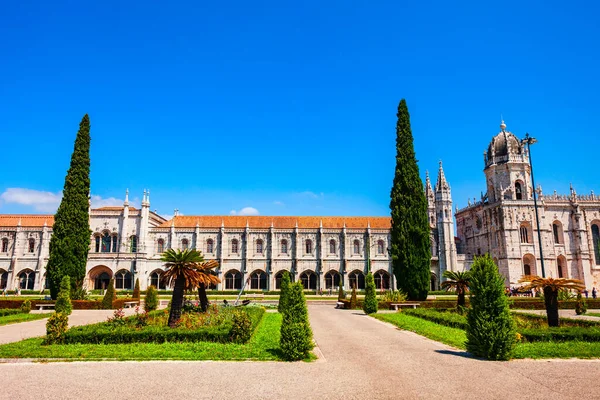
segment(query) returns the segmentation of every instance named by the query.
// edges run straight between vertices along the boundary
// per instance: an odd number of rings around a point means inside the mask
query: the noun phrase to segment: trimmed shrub
[[[242,311],[238,311],[233,315],[232,326],[229,335],[230,341],[237,343],[246,343],[250,338],[252,334],[252,323],[250,318],[247,313]]]
[[[27,299],[28,300],[23,301],[20,308],[20,312],[28,314],[31,310],[31,301]]]
[[[0,309],[0,317],[6,316],[20,314],[24,312],[20,309]],[[24,301],[23,303],[25,303]]]
[[[280,347],[284,358],[289,361],[300,360],[308,357],[310,351],[313,347],[312,336],[312,331],[308,319],[308,314],[302,284],[298,282],[290,285],[286,308],[283,313],[283,319],[281,327]]]
[[[353,287],[350,301],[350,309],[354,309],[358,308],[358,302],[357,298],[356,287]]]
[[[593,342],[600,342],[600,329],[596,328],[568,327],[561,327],[559,328],[535,329],[524,329],[519,331],[520,334],[523,341],[532,342],[537,342],[541,341],[548,342],[563,342],[570,341]]]
[[[55,305],[55,312],[67,315],[70,315],[72,311],[72,306],[70,296],[71,289],[70,284],[70,276],[64,276],[61,281],[60,288]]]
[[[476,257],[471,270],[471,309],[467,315],[468,325],[466,331],[467,338],[466,347],[469,352],[477,356],[492,360],[509,360],[515,345],[516,337],[515,324],[510,314],[507,295],[505,295],[504,280],[490,256],[490,254],[480,257]]]
[[[370,314],[378,312],[378,304],[375,285],[373,276],[370,271],[366,277],[365,282],[366,288],[365,286],[366,292],[363,304],[363,310],[366,314]]]
[[[102,309],[112,309],[113,307],[113,303],[116,299],[116,295],[114,287],[114,278],[111,278],[107,289],[103,299],[102,302]]]
[[[577,315],[582,315],[586,313],[587,311],[587,305],[581,294],[581,292],[578,292],[576,301],[575,310]]]
[[[132,298],[138,299],[141,297],[140,294],[140,287],[139,278],[136,278],[135,285],[132,296]]]
[[[158,305],[158,301],[159,301],[156,289],[154,286],[149,286],[146,292],[146,295],[144,301],[144,308],[146,312],[149,312],[157,309]]]
[[[280,287],[280,294],[278,306],[278,312],[283,313],[286,307],[286,303],[289,295],[289,287],[291,283],[290,275],[288,271],[284,271],[282,275]]]
[[[346,295],[343,288],[341,280],[340,280],[338,292],[338,301],[342,301],[343,300],[346,298]]]
[[[64,343],[65,335],[68,329],[68,315],[61,313],[53,313],[48,319],[46,326],[46,338],[42,344],[59,344]]]

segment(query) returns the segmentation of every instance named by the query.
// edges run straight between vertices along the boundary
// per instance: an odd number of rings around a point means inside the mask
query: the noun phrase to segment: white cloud
[[[234,210],[230,210],[230,215],[235,216],[235,215],[242,216],[254,216],[259,215],[259,211],[255,208],[251,207],[245,207],[238,211]]]
[[[29,206],[32,206],[36,211],[45,212],[55,212],[59,205],[62,197],[62,192],[54,193],[22,188],[7,188],[0,196],[1,199],[6,203],[11,203]]]
[[[16,204],[33,207],[35,211],[52,213],[56,212],[62,198],[62,192],[55,193],[23,188],[8,188],[0,195],[0,199],[7,204]],[[123,200],[112,197],[104,198],[98,195],[91,195],[92,208],[97,208],[109,206],[122,206]],[[135,200],[130,204],[135,205]]]
[[[274,201],[273,203],[274,205],[283,206],[284,204],[283,202],[279,201]]]

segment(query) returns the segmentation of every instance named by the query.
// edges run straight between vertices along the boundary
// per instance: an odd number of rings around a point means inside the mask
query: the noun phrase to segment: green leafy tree
[[[71,288],[69,276],[64,276],[61,282],[60,290],[55,304],[55,313],[61,313],[65,315],[70,315],[72,311],[72,305],[70,297]]]
[[[470,272],[468,271],[463,272],[446,270],[443,275],[447,280],[441,283],[441,287],[447,290],[454,290],[458,296],[457,303],[457,309],[459,310],[463,309],[466,305],[466,301],[465,296],[469,288]]]
[[[410,124],[410,118],[406,102],[403,98],[398,105],[396,132],[396,165],[390,203],[391,215],[391,253],[393,269],[399,289],[406,293],[410,300],[426,300],[430,282],[430,266],[431,262],[430,235],[427,213],[427,201],[425,196],[414,149],[413,137]]]
[[[309,323],[305,297],[303,291],[302,283],[298,282],[290,285],[289,292],[282,318],[282,323],[280,333],[280,347],[285,359],[291,361],[304,359],[308,357],[310,351],[313,347],[312,335],[312,331]]]
[[[467,339],[466,346],[468,351],[477,356],[491,360],[506,360],[510,359],[516,340],[516,333],[513,319],[510,314],[508,299],[505,294],[504,283],[504,277],[500,274],[490,255],[486,254],[485,256],[476,257],[471,270],[470,286],[471,294],[471,308],[467,315],[468,326],[466,331]]]
[[[184,298],[185,290],[191,290],[197,288],[200,283],[204,282],[204,277],[202,272],[198,270],[198,265],[204,263],[204,259],[202,253],[193,249],[178,250],[168,249],[161,255],[161,259],[165,264],[166,270],[163,277],[167,281],[174,281],[174,285],[168,322],[169,327],[175,328],[181,316]]]
[[[279,313],[283,313],[285,309],[287,300],[289,295],[289,289],[291,282],[290,275],[288,271],[284,271],[281,278],[280,290],[280,294],[278,308]]]
[[[363,306],[363,310],[366,314],[370,314],[378,312],[378,303],[375,284],[373,276],[370,271],[366,276],[365,285],[366,283],[365,290],[365,296]]]
[[[158,305],[158,295],[157,291],[155,287],[151,285],[151,286],[148,287],[144,301],[144,308],[146,312],[149,312],[157,309]]]
[[[89,212],[90,178],[90,122],[87,113],[81,121],[76,138],[69,169],[65,180],[62,200],[55,216],[50,243],[50,249],[49,260],[46,268],[49,280],[52,299],[56,299],[58,294],[62,277],[66,275],[71,277],[71,286],[73,290],[81,287],[86,273],[87,258],[90,245]]]
[[[116,294],[114,286],[114,278],[111,278],[110,280],[101,304],[103,310],[104,309],[112,309],[113,305],[113,303],[116,299]]]
[[[358,303],[356,289],[356,285],[353,285],[351,294],[350,305],[350,309],[355,309],[358,307]]]
[[[132,298],[137,299],[135,298],[139,299],[141,295],[140,294],[140,287],[139,278],[136,278],[135,284],[132,296]]]

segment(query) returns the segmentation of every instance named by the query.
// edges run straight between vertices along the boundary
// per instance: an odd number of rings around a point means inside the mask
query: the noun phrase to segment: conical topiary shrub
[[[148,287],[144,301],[144,308],[146,312],[149,312],[157,309],[158,305],[158,296],[157,291],[155,287],[151,285],[151,286]]]
[[[280,347],[285,359],[291,361],[304,359],[308,357],[310,351],[313,347],[312,336],[312,331],[309,323],[305,297],[303,291],[303,285],[298,282],[290,285],[288,297],[286,301],[286,306],[283,313],[283,319],[281,327]]]
[[[350,309],[355,309],[358,307],[358,303],[356,289],[356,285],[353,285],[352,290],[350,302]]]
[[[60,288],[55,305],[55,313],[61,313],[65,315],[70,315],[72,311],[72,305],[70,297],[71,288],[69,276],[64,276],[61,281]]]
[[[140,297],[140,287],[139,278],[136,278],[135,284],[132,296],[132,298],[137,299],[141,298]]]
[[[467,318],[468,325],[466,331],[467,338],[466,347],[468,351],[474,355],[491,360],[506,360],[510,359],[516,340],[516,334],[514,322],[510,314],[508,299],[505,293],[504,280],[490,256],[486,254],[485,256],[475,258],[471,271],[470,289],[471,293],[471,308],[468,313]]]
[[[366,277],[365,296],[363,306],[363,310],[366,314],[370,314],[378,312],[378,304],[375,285],[373,276],[370,271]]]
[[[103,299],[102,302],[102,309],[112,309],[114,300],[116,300],[116,293],[114,287],[114,280],[115,279],[111,278],[107,289]]]
[[[342,284],[341,280],[340,280],[338,292],[338,301],[344,300],[346,297]]]
[[[278,308],[279,313],[283,313],[284,309],[285,309],[291,283],[290,275],[288,271],[284,271],[282,275],[280,287],[280,295],[279,299]]]

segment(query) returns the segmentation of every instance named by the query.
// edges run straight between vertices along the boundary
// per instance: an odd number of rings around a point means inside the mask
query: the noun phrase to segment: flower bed
[[[251,321],[250,329],[252,334],[258,325],[264,314],[265,310],[259,307],[237,308],[216,308],[206,313],[183,313],[178,328],[171,328],[167,326],[168,314],[164,311],[155,311],[146,316],[142,314],[127,318],[117,317],[108,322],[72,328],[67,331],[64,337],[64,344],[84,343],[97,344],[148,343],[183,342],[195,342],[202,341],[223,343],[232,342],[232,331],[236,313],[245,313]],[[144,323],[143,319],[148,319]]]

